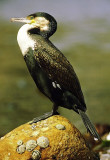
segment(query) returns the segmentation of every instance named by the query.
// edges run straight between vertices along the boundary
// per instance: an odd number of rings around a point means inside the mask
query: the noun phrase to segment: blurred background
[[[82,0],[84,1],[76,0],[65,0],[61,1],[57,0],[56,1],[48,0],[18,0],[0,0],[0,136],[2,136],[16,127],[33,119],[34,117],[39,116],[46,112],[50,111],[52,108],[52,103],[38,91],[28,71],[17,43],[17,38],[16,40],[17,33],[22,24],[13,23],[9,22],[11,17],[24,17],[32,13],[41,11],[46,12],[53,15],[56,19],[58,23],[58,29],[56,33],[51,37],[51,41],[60,49],[72,64],[79,78],[88,108],[87,112],[91,120],[95,123],[110,124],[110,1],[108,0]],[[79,115],[69,110],[63,108],[59,108],[59,112],[66,117],[83,132],[85,128],[81,119]]]

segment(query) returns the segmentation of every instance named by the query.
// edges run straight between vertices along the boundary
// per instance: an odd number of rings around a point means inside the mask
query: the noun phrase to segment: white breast
[[[31,27],[31,25],[30,24],[26,24],[24,25],[20,28],[18,32],[17,39],[19,46],[23,55],[23,56],[27,54],[26,53],[29,47],[31,47],[34,51],[35,42],[30,36],[27,32]]]

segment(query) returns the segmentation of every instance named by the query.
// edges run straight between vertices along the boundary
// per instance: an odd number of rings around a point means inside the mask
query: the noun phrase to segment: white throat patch
[[[34,50],[35,41],[32,39],[31,38],[27,33],[27,32],[31,27],[31,25],[30,24],[26,24],[24,25],[20,28],[18,32],[17,39],[19,46],[23,55],[24,56],[25,56],[28,49],[30,47]]]

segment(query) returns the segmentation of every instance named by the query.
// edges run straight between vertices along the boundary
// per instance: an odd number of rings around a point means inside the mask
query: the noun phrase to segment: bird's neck
[[[35,42],[34,38],[33,40],[30,34],[29,36],[28,30],[32,27],[28,24],[26,24],[24,25],[20,28],[18,32],[17,39],[19,46],[23,55],[24,56],[25,56],[29,48],[32,48],[34,51]]]

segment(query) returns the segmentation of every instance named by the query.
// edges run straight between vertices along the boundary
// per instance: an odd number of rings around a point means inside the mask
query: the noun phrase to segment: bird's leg
[[[58,108],[58,104],[57,106],[54,102],[52,110],[52,115],[59,115],[58,111],[57,113]]]
[[[44,120],[54,115],[59,115],[58,111],[57,113],[58,106],[55,104],[53,104],[53,108],[51,112],[48,112],[43,115],[39,117],[34,118],[30,123],[30,124],[37,123],[39,121]]]

